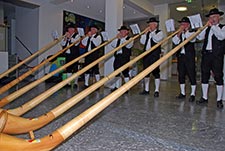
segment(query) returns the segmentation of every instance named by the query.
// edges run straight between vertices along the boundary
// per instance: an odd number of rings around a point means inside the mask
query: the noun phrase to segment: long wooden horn
[[[137,38],[143,34],[147,29],[144,30],[144,31],[137,35],[136,35],[121,45],[112,50],[88,65],[76,73],[75,73],[68,78],[52,87],[46,91],[36,97],[23,105],[15,109],[7,110],[11,113],[19,116],[23,114],[31,109],[40,103],[53,94],[60,89],[73,80],[84,73],[91,68],[100,62],[108,58],[114,54],[117,51],[128,44],[129,43]]]
[[[102,111],[111,104],[124,93],[128,90],[135,85],[158,66],[165,61],[186,44],[196,36],[205,28],[207,27],[207,23],[205,26],[199,29],[198,30],[198,31],[169,52],[160,59],[146,69],[140,73],[135,77],[115,91],[110,94],[100,101],[76,117],[66,124],[55,131],[51,134],[41,139],[37,139],[28,141],[26,140],[7,135],[7,134],[0,133],[0,147],[3,151],[7,150],[8,151],[20,150],[27,151],[33,150],[31,151],[44,151],[53,149],[69,137],[80,128]]]
[[[7,84],[1,88],[0,89],[0,94],[4,93],[6,91],[21,81],[27,77],[31,74],[36,71],[47,63],[54,59],[55,58],[59,55],[61,54],[71,47],[75,44],[79,42],[80,40],[80,39],[76,41],[65,48],[59,51],[52,56],[42,62],[36,66],[34,67],[30,70],[25,73],[16,79]]]
[[[2,107],[11,102],[17,98],[33,88],[42,82],[46,80],[54,75],[59,72],[73,64],[78,61],[82,58],[83,58],[97,50],[102,47],[112,42],[116,37],[113,38],[103,43],[97,47],[93,49],[92,50],[87,52],[73,60],[59,68],[46,75],[39,79],[31,83],[16,91],[7,96],[0,100],[0,107]]]
[[[164,43],[176,34],[178,31],[165,38],[160,42],[155,45],[150,49],[141,54],[124,65],[110,74],[81,92],[60,105],[51,111],[46,114],[45,114],[38,118],[31,118],[27,119],[10,114],[9,110],[8,113],[4,113],[8,116],[1,116],[5,118],[4,121],[8,121],[3,125],[3,123],[1,128],[0,126],[0,132],[1,132],[9,134],[19,134],[28,132],[33,131],[37,129],[42,127],[50,122],[54,119],[59,116],[79,102],[88,95],[90,94],[109,80],[112,79],[121,72],[139,60],[145,56]],[[35,120],[28,120],[30,119],[37,119]]]
[[[56,39],[45,46],[33,54],[17,64],[4,72],[0,74],[0,79],[6,76],[13,71],[19,67],[32,59],[38,55],[51,48],[58,43],[63,39],[65,35],[63,36],[62,36],[57,39]]]

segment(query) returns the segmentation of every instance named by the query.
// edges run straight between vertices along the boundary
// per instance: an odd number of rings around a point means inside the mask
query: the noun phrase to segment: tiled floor
[[[138,94],[142,89],[142,84],[141,82],[130,90],[129,93],[122,96],[96,117],[57,147],[55,151],[114,151],[146,151],[155,150],[170,151],[177,150],[182,151],[186,150],[191,151],[197,150],[202,151],[225,151],[225,113],[224,109],[220,110],[216,108],[216,93],[214,85],[210,85],[210,93],[208,106],[202,106],[188,102],[188,97],[184,100],[178,100],[174,97],[179,93],[179,87],[175,78],[170,80],[161,82],[160,94],[159,98],[153,98],[153,81],[150,86],[150,95],[144,96]],[[67,112],[46,126],[35,132],[35,137],[40,138],[49,134],[75,117],[101,99],[105,96],[110,93],[110,89],[102,87],[99,91],[96,91],[87,97],[82,101],[73,107]],[[77,93],[83,89],[81,81],[78,89],[64,88],[57,92],[35,108],[24,115],[23,117],[37,117],[47,112]],[[4,108],[13,108],[29,100],[40,92],[50,87],[50,84],[41,84],[41,85],[8,105]],[[197,100],[201,95],[201,89],[198,83],[197,94]],[[19,135],[16,137],[28,138],[28,135]],[[189,91],[187,86],[187,93]]]

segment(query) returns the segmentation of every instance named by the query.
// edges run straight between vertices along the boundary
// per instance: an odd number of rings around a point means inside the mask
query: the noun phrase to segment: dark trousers
[[[223,85],[223,63],[224,55],[221,55],[215,54],[212,52],[203,52],[202,56],[201,69],[201,73],[202,83],[204,84],[208,84],[210,76],[210,71],[212,71],[214,75],[214,78],[216,82],[216,85]]]
[[[196,78],[195,61],[195,57],[193,56],[188,56],[184,54],[179,54],[177,58],[178,60],[177,68],[178,72],[178,80],[180,84],[185,84],[185,76],[187,75],[190,81],[191,85],[196,85]]]
[[[68,67],[66,68],[66,72],[69,73],[74,73],[78,71],[78,61]],[[77,58],[78,56],[79,58],[79,55],[75,55],[66,53],[65,55],[66,59],[66,63],[68,63],[73,60]]]
[[[147,68],[155,62],[160,58],[160,55],[155,56],[157,55],[150,55],[152,54],[145,56],[143,59],[143,69],[146,69]],[[160,70],[159,66],[156,68],[148,75],[145,77],[149,77],[151,73],[152,73],[155,78],[155,79],[159,79],[160,77]]]
[[[100,51],[96,51],[94,52],[89,55],[85,57],[85,61],[84,65],[85,67],[98,59],[99,59],[99,55],[98,52]],[[85,73],[87,74],[99,74],[99,65],[97,64],[94,66]]]
[[[115,58],[113,65],[115,71],[116,70],[125,64],[130,61],[130,57],[128,56],[126,56],[122,54],[117,54],[116,53]],[[124,70],[123,69],[122,73],[124,76],[125,77],[129,77],[129,68],[128,68]],[[117,76],[119,76],[118,74]]]

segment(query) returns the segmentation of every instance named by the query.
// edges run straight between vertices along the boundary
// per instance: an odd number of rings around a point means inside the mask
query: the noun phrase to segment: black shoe
[[[67,84],[63,87],[70,88],[72,86],[69,84]]]
[[[116,87],[112,89],[111,90],[112,93],[114,91],[118,89]]]
[[[178,99],[185,99],[186,95],[184,95],[180,93],[180,94],[175,97]]]
[[[145,90],[142,92],[138,94],[142,95],[149,95],[149,91],[145,91]]]
[[[208,99],[204,99],[202,96],[198,101],[195,102],[198,104],[207,104],[208,103]]]
[[[88,88],[90,86],[88,85],[84,85],[84,88]]]
[[[74,87],[72,88],[77,88],[79,86],[76,84],[71,85]]]
[[[154,94],[154,97],[159,97],[159,92],[157,90]]]
[[[189,99],[189,102],[194,102],[195,100],[195,96],[193,95],[191,95]]]
[[[217,108],[223,109],[221,108],[223,108],[223,104],[221,99],[220,101],[217,101]]]

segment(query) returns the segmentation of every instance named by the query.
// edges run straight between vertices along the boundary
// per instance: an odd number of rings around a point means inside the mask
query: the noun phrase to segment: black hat
[[[184,17],[179,21],[178,22],[180,23],[185,22],[186,23],[190,23],[190,21],[188,17]]]
[[[95,29],[99,30],[99,27],[96,25],[94,24],[89,27],[91,28],[97,28]]]
[[[69,28],[75,28],[76,26],[76,25],[70,22],[66,25],[67,30]]]
[[[211,15],[215,14],[219,14],[220,16],[224,14],[224,12],[220,11],[216,8],[211,9],[209,12],[210,13],[204,16],[209,17]]]
[[[159,21],[154,17],[150,18],[149,19],[147,22],[147,23],[156,22],[158,23]]]
[[[119,30],[118,28],[118,31],[125,30],[129,30],[129,28],[125,26],[121,26]]]

